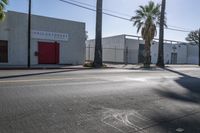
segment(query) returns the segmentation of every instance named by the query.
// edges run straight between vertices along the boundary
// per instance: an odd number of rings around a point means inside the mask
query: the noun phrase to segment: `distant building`
[[[144,61],[144,42],[141,38],[137,36],[123,35],[118,35],[120,36],[107,37],[102,39],[103,53],[103,61],[105,62],[118,63],[125,63],[134,64],[143,63]],[[198,46],[193,45],[186,43],[179,42],[170,40],[165,40],[164,49],[164,60],[165,64],[198,64]],[[94,58],[94,54],[95,40],[88,40],[86,43],[86,60],[93,60]],[[151,61],[153,64],[157,64],[158,48],[158,40],[154,40],[152,43],[151,48]]]
[[[52,18],[40,16],[32,15],[31,36],[31,65],[46,64],[83,64],[85,60],[85,38],[86,40],[85,31],[85,23],[71,21]],[[18,65],[23,66],[27,65],[28,33],[28,16],[27,14],[10,11],[8,11],[4,22],[0,23],[0,66],[7,65]]]

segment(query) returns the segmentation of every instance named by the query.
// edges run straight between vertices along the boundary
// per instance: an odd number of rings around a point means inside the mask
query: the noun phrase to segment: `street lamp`
[[[29,69],[31,65],[31,0],[29,0],[29,7],[28,11],[29,9],[28,14],[28,52],[27,55],[28,53],[27,61],[27,65]]]

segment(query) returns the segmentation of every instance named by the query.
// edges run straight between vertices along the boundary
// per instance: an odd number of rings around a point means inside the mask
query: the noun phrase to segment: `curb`
[[[77,68],[71,67],[40,67],[34,68],[20,67],[6,68],[8,67],[3,67],[1,68],[0,69],[1,70],[51,70],[60,69],[64,69],[77,70],[75,69],[80,70],[85,70],[90,69],[92,68],[88,68],[78,67]]]

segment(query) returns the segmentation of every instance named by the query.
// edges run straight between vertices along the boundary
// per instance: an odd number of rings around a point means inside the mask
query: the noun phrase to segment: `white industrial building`
[[[85,23],[65,20],[46,17],[40,16],[32,15],[31,34],[31,65],[46,64],[83,64],[85,60],[85,38],[86,40],[85,31]],[[28,50],[28,16],[27,14],[10,11],[6,12],[6,18],[4,22],[0,23],[0,66],[14,65],[23,66],[27,66]]]
[[[137,36],[123,35],[118,35],[120,36],[107,37],[102,39],[103,55],[103,61],[106,62],[119,63],[123,63],[134,64],[143,63],[144,57],[144,42],[141,38]],[[164,49],[164,60],[165,64],[198,64],[198,47],[197,45],[193,45],[186,43],[168,40],[165,40]],[[86,60],[88,60],[92,61],[94,58],[94,54],[95,40],[88,40],[86,43]],[[158,40],[154,40],[152,43],[151,48],[151,60],[153,64],[157,64],[158,48]]]

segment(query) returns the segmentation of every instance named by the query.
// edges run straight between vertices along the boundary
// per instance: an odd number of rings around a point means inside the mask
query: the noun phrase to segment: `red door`
[[[38,63],[41,64],[59,64],[59,44],[57,43],[41,42],[39,42],[38,45]]]

